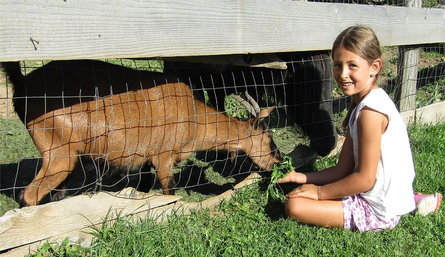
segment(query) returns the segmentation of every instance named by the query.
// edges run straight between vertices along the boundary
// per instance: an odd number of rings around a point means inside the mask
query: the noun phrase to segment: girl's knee
[[[296,220],[302,223],[321,226],[330,227],[343,227],[343,210],[341,201],[321,201],[300,197],[294,198],[288,198],[285,204],[285,211],[288,217],[294,220]]]
[[[292,219],[297,220],[298,220],[302,213],[305,208],[301,205],[303,205],[301,200],[302,199],[297,197],[295,198],[289,198],[286,200],[285,207],[285,211],[287,216]]]

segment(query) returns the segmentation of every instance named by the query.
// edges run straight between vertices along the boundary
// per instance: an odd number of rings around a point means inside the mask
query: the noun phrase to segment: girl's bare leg
[[[343,228],[344,224],[343,217],[343,208],[341,200],[316,200],[300,197],[293,198],[288,198],[285,205],[285,209],[288,216],[293,219],[301,222],[307,224],[320,226],[327,227],[332,227]]]

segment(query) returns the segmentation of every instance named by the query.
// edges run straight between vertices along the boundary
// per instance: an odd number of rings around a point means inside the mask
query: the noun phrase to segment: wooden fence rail
[[[190,0],[185,2],[178,0],[92,0],[88,1],[72,0],[1,0],[0,5],[0,61],[122,58],[196,56],[305,51],[329,49],[337,34],[347,27],[356,24],[366,24],[375,30],[383,45],[408,45],[441,42],[445,42],[445,9],[437,9],[324,3],[284,0]]]

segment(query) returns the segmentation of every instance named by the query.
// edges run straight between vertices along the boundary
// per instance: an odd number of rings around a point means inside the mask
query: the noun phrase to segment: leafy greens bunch
[[[292,165],[292,158],[288,156],[284,156],[282,161],[279,163],[275,164],[272,171],[270,180],[266,193],[266,201],[269,202],[284,202],[286,198],[281,187],[280,186],[277,182],[277,180],[283,177],[291,171],[295,169]]]

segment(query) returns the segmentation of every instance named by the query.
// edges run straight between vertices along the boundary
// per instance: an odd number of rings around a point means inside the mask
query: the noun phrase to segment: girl
[[[334,77],[342,92],[346,95],[352,97],[352,102],[343,126],[349,129],[336,166],[312,173],[302,173],[293,171],[277,182],[282,183],[296,183],[303,184],[288,194],[285,209],[289,217],[304,223],[328,227],[335,227],[362,231],[394,228],[398,223],[402,215],[412,212],[416,207],[416,201],[419,200],[418,207],[426,214],[436,210],[441,203],[441,195],[437,194],[425,196],[420,194],[413,197],[413,184],[415,173],[407,131],[404,123],[394,104],[384,90],[378,87],[377,78],[382,66],[381,51],[378,39],[371,29],[361,26],[354,26],[346,29],[338,36],[333,45],[332,50]]]

